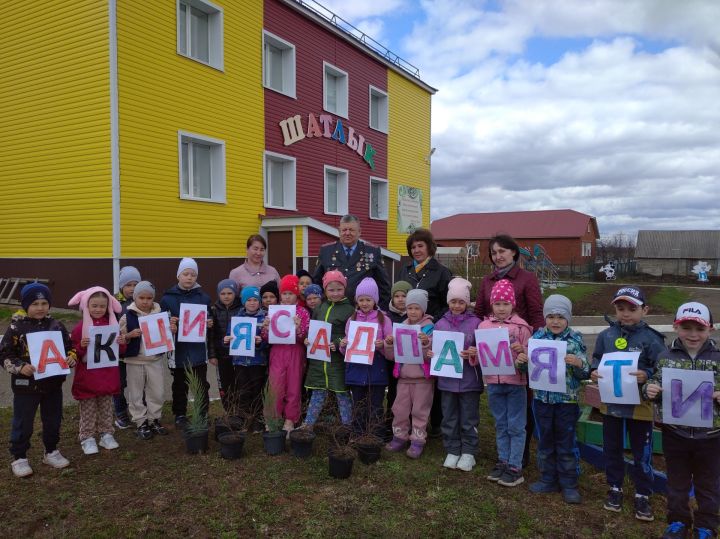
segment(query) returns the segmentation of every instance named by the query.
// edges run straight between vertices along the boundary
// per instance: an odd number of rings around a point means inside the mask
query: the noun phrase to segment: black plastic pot
[[[367,443],[358,443],[356,447],[359,460],[364,464],[368,465],[376,462],[380,459],[382,447],[381,443],[377,442],[369,442]]]
[[[294,456],[301,458],[307,458],[311,456],[312,452],[313,443],[316,438],[316,434],[314,432],[307,430],[295,430],[290,433],[290,443]]]
[[[341,479],[346,479],[350,477],[354,461],[354,457],[342,455],[343,456],[337,456],[330,452],[329,455],[329,475],[334,478]]]
[[[185,430],[184,436],[187,454],[196,454],[208,452],[208,442],[209,432],[208,430],[194,431],[189,431]]]
[[[282,454],[285,449],[286,432],[281,430],[282,431],[268,432],[263,432],[263,441],[265,450],[268,455],[274,456]]]
[[[237,431],[223,432],[219,435],[220,451],[222,458],[233,460],[235,459],[239,459],[241,456],[245,441],[245,434]]]
[[[216,441],[219,441],[219,438],[222,433],[233,431],[240,431],[244,426],[244,422],[241,418],[235,417],[226,418],[224,417],[220,417],[215,419],[214,430],[214,437]]]

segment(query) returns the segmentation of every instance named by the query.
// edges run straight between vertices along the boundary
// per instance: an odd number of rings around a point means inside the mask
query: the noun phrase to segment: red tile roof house
[[[520,246],[532,252],[536,244],[540,244],[545,250],[548,256],[561,272],[570,274],[587,273],[595,259],[596,251],[596,242],[599,238],[598,226],[594,217],[569,209],[553,210],[459,214],[436,220],[431,223],[431,230],[438,246],[447,247],[464,247],[471,241],[479,244],[479,261],[484,264],[489,264],[487,240],[497,234],[508,234],[514,238]]]

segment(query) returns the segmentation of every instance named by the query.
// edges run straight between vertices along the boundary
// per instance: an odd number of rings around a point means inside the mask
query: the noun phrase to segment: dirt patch
[[[574,314],[584,316],[600,316],[606,314],[612,315],[613,311],[612,304],[612,300],[616,292],[621,285],[616,286],[598,286],[588,294],[576,301],[573,306],[573,310]],[[652,298],[662,290],[662,287],[654,286],[642,286],[642,290],[645,295],[647,303],[651,306],[651,314],[657,315],[666,314],[674,314],[674,310],[671,311],[659,304],[653,303]]]

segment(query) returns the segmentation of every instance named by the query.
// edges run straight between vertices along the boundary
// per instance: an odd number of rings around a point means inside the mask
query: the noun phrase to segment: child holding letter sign
[[[276,413],[278,417],[285,418],[283,429],[288,432],[294,429],[301,416],[301,392],[302,380],[306,362],[304,341],[308,331],[310,316],[307,310],[299,304],[299,298],[298,277],[294,275],[285,275],[281,280],[280,287],[281,305],[296,305],[296,314],[294,318],[295,332],[295,342],[291,344],[273,344],[270,350],[268,381],[276,398],[275,411],[267,408],[272,403],[265,403],[267,413]],[[270,325],[276,322],[269,316],[264,320],[262,335],[264,341],[269,340]]]
[[[303,428],[313,428],[322,410],[329,391],[334,392],[337,400],[341,420],[344,425],[349,425],[352,418],[352,401],[347,391],[345,383],[345,368],[343,356],[339,351],[340,343],[345,334],[346,321],[352,316],[354,310],[350,302],[345,296],[347,281],[342,272],[334,270],[325,273],[322,280],[326,298],[324,302],[313,311],[313,319],[323,321],[332,324],[329,347],[331,353],[329,362],[315,359],[308,359],[308,370],[305,384],[305,388],[312,391]]]
[[[391,300],[386,314],[390,319],[392,323],[401,323],[406,317],[406,298],[408,291],[412,289],[411,284],[406,281],[398,281],[391,287]],[[388,379],[388,386],[386,398],[386,441],[389,442],[392,437],[392,423],[393,419],[392,410],[397,393],[397,379],[393,375],[389,374]],[[394,366],[394,361],[390,359],[386,359],[388,372],[392,373]]]
[[[264,429],[262,422],[262,392],[267,377],[268,345],[262,341],[260,334],[267,313],[262,309],[259,288],[252,286],[247,286],[242,289],[241,298],[243,306],[238,315],[238,317],[256,318],[255,351],[255,356],[231,355],[234,374],[234,382],[238,392],[238,400],[237,405],[242,416],[248,419],[247,429],[254,433],[261,433]],[[229,334],[226,338],[228,343],[233,344],[232,338]],[[228,328],[231,332],[233,328]]]
[[[712,428],[691,427],[664,422],[662,426],[663,450],[667,468],[667,520],[669,524],[663,537],[674,538],[684,538],[694,526],[695,537],[716,537],[720,523],[720,425],[720,351],[709,335],[714,328],[711,314],[706,305],[694,302],[680,305],[673,325],[678,338],[659,356],[655,373],[643,387],[643,395],[657,403],[657,420],[662,423],[667,411],[661,406],[663,386],[663,370],[668,369],[681,369],[691,371],[711,371],[715,382],[706,395],[698,395],[695,399],[700,401],[700,407],[707,406],[712,420]],[[692,514],[689,504],[689,492],[692,484],[699,509]],[[679,391],[679,408],[693,401],[693,393],[682,402],[685,391]],[[674,411],[676,403],[672,402],[670,413]]]
[[[606,465],[606,477],[610,488],[604,507],[607,511],[621,512],[623,496],[622,487],[625,475],[624,448],[624,435],[628,433],[634,461],[631,472],[636,491],[634,500],[635,518],[645,521],[654,520],[648,497],[652,494],[653,475],[652,468],[652,405],[642,401],[640,405],[618,404],[603,404],[600,410],[603,416],[603,453]],[[638,287],[629,286],[618,289],[612,302],[616,316],[616,321],[610,322],[610,326],[598,335],[595,346],[590,378],[597,383],[599,377],[597,369],[605,353],[620,351],[625,352],[640,352],[637,372],[629,373],[637,377],[638,384],[642,385],[654,374],[657,357],[664,349],[664,336],[647,325],[643,318],[649,310],[642,292]]]
[[[117,449],[119,445],[113,435],[114,408],[112,399],[120,390],[120,375],[117,366],[119,357],[115,357],[115,366],[92,369],[88,367],[88,362],[96,359],[88,356],[88,348],[90,344],[89,328],[93,326],[116,326],[115,339],[125,352],[124,339],[120,332],[115,313],[121,313],[122,309],[118,300],[102,287],[92,287],[78,293],[69,301],[69,305],[78,305],[83,314],[83,321],[76,325],[71,335],[71,339],[80,359],[77,365],[72,387],[72,395],[78,401],[79,413],[79,438],[84,455],[98,454],[98,443],[94,438],[98,434],[100,446],[108,450]],[[110,348],[111,342],[102,342],[97,336],[94,343],[95,349],[100,345],[105,353],[115,355]]]
[[[50,357],[40,358],[40,362],[57,363],[63,368],[76,366],[77,357],[68,333],[63,324],[50,316],[51,294],[49,288],[43,284],[35,282],[25,285],[21,290],[21,305],[27,315],[14,317],[0,344],[0,358],[6,371],[11,375],[11,386],[13,393],[13,415],[10,442],[10,452],[13,458],[11,468],[15,477],[24,477],[34,473],[27,458],[37,407],[41,408],[42,437],[45,448],[43,462],[55,468],[64,468],[70,463],[57,448],[59,441],[63,399],[62,386],[66,375],[52,376],[37,380],[33,377],[37,369],[32,364],[27,339],[28,334],[39,332],[60,332],[64,344],[66,358]]]
[[[354,428],[356,433],[372,434],[383,438],[383,404],[388,378],[388,371],[383,346],[385,337],[392,334],[391,320],[378,308],[379,290],[374,278],[366,277],[358,285],[355,292],[356,310],[346,323],[346,335],[348,335],[351,320],[377,324],[378,328],[375,338],[375,352],[370,365],[346,362],[345,382],[350,390],[353,402]],[[353,346],[346,337],[341,340],[341,353],[345,353],[348,345]],[[370,426],[374,427],[372,433],[367,430]]]
[[[575,504],[582,502],[578,488],[579,464],[576,442],[576,422],[579,417],[578,394],[580,387],[580,381],[588,378],[590,367],[582,335],[569,327],[572,317],[572,303],[567,297],[555,294],[548,297],[545,301],[543,309],[546,326],[533,334],[532,339],[564,341],[567,343],[567,354],[564,359],[566,367],[566,392],[557,392],[535,389],[532,406],[538,437],[538,464],[541,474],[541,480],[530,485],[530,491],[534,493],[551,493],[561,491],[565,502]],[[528,357],[524,353],[519,355],[517,360],[523,367],[527,367]]]
[[[168,435],[167,429],[161,425],[160,421],[164,399],[164,362],[165,354],[147,354],[142,335],[141,322],[143,317],[161,312],[160,305],[154,301],[156,288],[148,281],[140,281],[134,286],[133,301],[128,307],[125,314],[120,320],[120,331],[125,337],[127,344],[123,360],[126,366],[129,409],[132,420],[136,427],[136,435],[143,440],[147,440],[156,435]]]
[[[471,354],[470,350],[474,345],[474,332],[480,321],[469,307],[471,283],[463,278],[457,277],[450,280],[448,286],[447,301],[449,308],[435,325],[435,330],[459,332],[464,334],[464,346],[460,354],[463,361],[463,378],[439,377],[436,382],[441,393],[442,417],[441,430],[447,455],[443,466],[450,469],[459,469],[465,471],[472,471],[479,445],[478,433],[480,396],[484,388],[481,369],[478,365],[477,357]]]
[[[210,316],[213,321],[212,328],[208,330],[207,339],[209,363],[217,367],[218,387],[222,405],[226,413],[234,414],[230,407],[237,406],[238,400],[233,362],[229,354],[229,332],[232,318],[239,315],[242,305],[236,281],[232,279],[223,279],[218,283],[217,288],[218,299],[210,310]]]
[[[211,299],[202,289],[197,282],[198,274],[198,267],[196,261],[191,258],[184,258],[180,261],[176,275],[178,283],[166,291],[160,302],[161,310],[169,312],[172,331],[176,334],[174,355],[169,360],[169,366],[173,377],[172,386],[172,411],[175,416],[175,428],[182,428],[186,423],[188,382],[186,378],[186,368],[191,369],[202,383],[204,391],[205,415],[207,415],[207,403],[209,403],[209,384],[207,380],[207,351],[206,342],[184,342],[177,339],[177,331],[181,305],[186,304],[204,305],[208,309],[211,304]],[[209,329],[212,324],[212,318],[206,323]]]
[[[434,325],[432,316],[426,314],[428,299],[427,291],[420,289],[412,289],[407,294],[406,300],[407,318],[403,323],[422,326],[418,339],[422,348],[424,361],[422,365],[396,363],[392,374],[398,379],[397,395],[392,409],[393,415],[393,437],[385,448],[394,452],[402,451],[410,440],[410,446],[406,452],[407,456],[414,459],[420,458],[425,446],[427,435],[427,426],[433,401],[434,383],[430,375],[431,339]],[[385,349],[387,354],[391,353],[394,339],[391,334],[385,338]]]
[[[496,423],[496,441],[498,460],[494,468],[486,478],[503,486],[512,487],[521,484],[524,480],[522,473],[522,462],[525,445],[527,411],[527,377],[525,373],[517,372],[511,375],[484,375],[484,381],[487,386],[489,407]],[[527,345],[533,329],[515,312],[516,300],[512,284],[507,279],[500,279],[492,288],[490,298],[493,313],[478,325],[478,329],[507,328],[513,360],[517,359],[519,353],[527,353]],[[473,346],[472,352],[476,355],[477,351]]]

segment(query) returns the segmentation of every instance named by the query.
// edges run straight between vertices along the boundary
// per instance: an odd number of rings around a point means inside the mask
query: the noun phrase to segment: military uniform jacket
[[[327,271],[336,270],[341,271],[346,277],[348,282],[346,293],[346,297],[353,301],[356,287],[364,277],[372,277],[378,285],[380,299],[379,304],[381,309],[387,310],[390,298],[390,282],[384,267],[380,248],[371,244],[359,240],[352,255],[348,260],[344,246],[338,241],[322,245],[317,260],[317,265],[313,277],[314,282],[322,286],[322,277]]]

